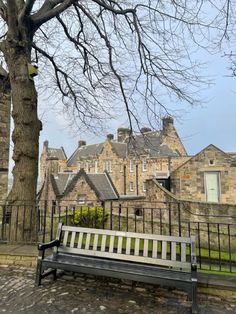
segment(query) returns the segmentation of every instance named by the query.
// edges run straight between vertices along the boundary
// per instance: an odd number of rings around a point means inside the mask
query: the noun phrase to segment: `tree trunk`
[[[31,41],[29,37],[23,42],[17,37],[12,40],[12,37],[7,39],[5,43],[5,59],[8,66],[12,97],[12,115],[14,123],[14,129],[12,139],[14,144],[13,157],[15,164],[13,171],[13,186],[8,198],[11,212],[11,224],[10,241],[27,242],[36,240],[36,197],[37,189],[38,163],[39,135],[41,128],[41,123],[38,119],[37,112],[37,94],[33,80],[28,76],[28,65],[30,62],[30,45]]]

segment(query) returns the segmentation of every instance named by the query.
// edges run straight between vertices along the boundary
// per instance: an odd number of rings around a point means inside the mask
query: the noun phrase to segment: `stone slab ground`
[[[34,282],[35,269],[16,266],[0,265],[0,313],[13,313],[40,314],[45,313],[60,314],[73,313],[96,314],[100,313],[115,314],[143,314],[182,313],[180,314],[190,313],[191,302],[187,300],[187,295],[183,292],[172,290],[163,289],[156,287],[141,285],[133,285],[129,282],[114,280],[98,279],[94,277],[68,273],[61,276],[55,282],[50,278],[43,280],[43,284],[39,287],[35,287]],[[199,314],[223,314],[236,313],[236,298],[227,299],[201,294],[199,296]]]

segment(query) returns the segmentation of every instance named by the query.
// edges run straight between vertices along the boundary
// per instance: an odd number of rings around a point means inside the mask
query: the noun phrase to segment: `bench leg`
[[[192,302],[192,313],[198,313],[197,298],[197,281],[192,281],[192,296],[191,294]]]
[[[57,269],[54,269],[53,274],[53,280],[55,281],[57,278]]]
[[[41,285],[42,271],[42,264],[41,260],[38,260],[37,265],[36,272],[36,276],[35,283],[38,287],[39,286]]]

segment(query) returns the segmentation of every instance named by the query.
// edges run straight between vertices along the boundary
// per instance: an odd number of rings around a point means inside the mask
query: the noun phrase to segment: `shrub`
[[[88,227],[101,228],[103,225],[103,221],[104,223],[106,222],[108,218],[108,214],[106,213],[102,207],[91,207],[83,206],[75,209],[73,217],[71,220],[75,226]]]

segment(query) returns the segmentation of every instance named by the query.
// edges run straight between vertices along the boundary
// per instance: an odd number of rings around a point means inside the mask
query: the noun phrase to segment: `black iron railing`
[[[97,228],[156,234],[183,236],[195,235],[197,244],[197,255],[199,268],[203,270],[230,273],[236,273],[236,217],[224,215],[209,215],[202,213],[193,213],[184,205],[178,202],[164,202],[146,203],[143,201],[132,206],[125,204],[115,202],[103,203],[99,203],[94,206],[88,206],[84,204],[73,205],[77,202],[69,201],[59,204],[58,202],[45,200],[34,204],[26,203],[12,206],[8,204],[0,204],[0,242],[35,243],[40,242],[51,241],[55,236],[58,223],[62,221],[66,224],[83,226]]]

